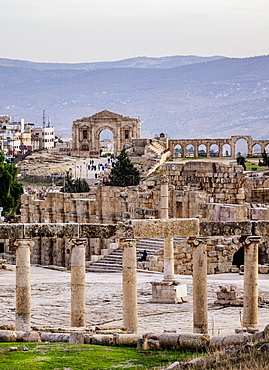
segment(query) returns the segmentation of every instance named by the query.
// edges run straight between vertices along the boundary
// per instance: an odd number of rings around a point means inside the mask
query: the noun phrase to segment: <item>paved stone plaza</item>
[[[70,323],[70,272],[52,270],[45,268],[31,266],[32,308],[31,322],[32,326],[43,327],[51,326],[56,327],[68,327]],[[166,304],[150,303],[151,295],[151,281],[162,281],[163,274],[138,273],[138,327],[140,332],[153,332],[158,333],[167,330],[175,330],[179,332],[192,332],[192,277],[175,275],[177,280],[187,284],[189,302],[181,304]],[[87,326],[104,324],[109,325],[122,325],[121,278],[121,273],[111,273],[107,274],[97,273],[86,273],[86,294]],[[239,295],[242,295],[243,275],[227,273],[227,274],[208,275],[209,335],[224,335],[234,333],[234,329],[240,327],[240,317],[244,307],[231,307],[221,308],[212,304],[216,299],[216,293],[221,285],[237,284]],[[15,325],[15,265],[6,265],[12,271],[0,270],[0,306],[1,310],[0,325]],[[268,287],[269,275],[259,275],[259,294],[269,301],[269,292]],[[269,306],[265,308],[259,308],[259,329],[262,330],[268,323]]]

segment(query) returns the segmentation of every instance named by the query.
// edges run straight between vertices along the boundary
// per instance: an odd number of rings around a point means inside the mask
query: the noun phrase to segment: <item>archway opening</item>
[[[228,144],[224,144],[222,147],[222,156],[225,157],[231,157],[231,146]]]
[[[269,143],[265,148],[266,153],[269,154]]]
[[[207,157],[206,146],[204,144],[200,144],[202,145],[199,145],[198,150],[198,157]]]
[[[233,257],[233,260],[232,265],[236,265],[237,267],[241,267],[239,266],[244,265],[244,247],[242,247],[236,252],[235,253]]]
[[[255,144],[252,149],[252,155],[259,156],[261,156],[262,152],[261,145],[259,144]]]
[[[174,151],[174,156],[175,158],[179,158],[182,157],[182,146],[178,144],[176,146],[175,144]]]
[[[187,145],[186,150],[186,156],[187,158],[192,157],[194,157],[194,146],[192,144],[188,144],[190,145]]]
[[[219,149],[218,145],[214,144],[213,143],[210,147],[210,157],[218,157],[219,155]]]
[[[114,137],[112,131],[108,129],[105,129],[100,132],[100,154],[101,156],[105,156],[114,155]]]
[[[246,157],[248,154],[248,145],[246,140],[244,139],[239,139],[236,143],[236,156],[239,157],[237,156],[242,156]]]

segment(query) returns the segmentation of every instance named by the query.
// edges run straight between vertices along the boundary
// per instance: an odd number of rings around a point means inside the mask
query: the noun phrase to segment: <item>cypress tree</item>
[[[140,181],[140,175],[138,170],[136,169],[131,161],[125,148],[123,148],[118,157],[114,167],[112,167],[111,171],[107,185],[113,186],[117,186],[121,187],[138,185]]]
[[[6,163],[4,155],[1,151],[0,153],[0,207],[3,207],[5,217],[9,218],[14,216],[19,207],[19,202],[20,198],[23,193],[23,185],[17,181],[18,168],[14,164],[10,163]]]

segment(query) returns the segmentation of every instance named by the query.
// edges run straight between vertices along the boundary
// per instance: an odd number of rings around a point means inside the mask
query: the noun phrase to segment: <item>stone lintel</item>
[[[80,224],[79,227],[80,232],[79,234],[81,238],[100,238],[109,239],[114,237],[120,239],[133,239],[134,237],[133,232],[133,228],[131,225],[121,224]]]
[[[254,221],[252,222],[253,228],[253,235],[260,236],[269,235],[269,221]]]
[[[199,220],[195,218],[190,218],[186,219],[164,219],[142,220],[132,220],[134,238],[156,238],[179,237],[193,237],[199,235]]]
[[[41,223],[39,224],[24,224],[24,238],[46,237],[51,238],[55,237],[56,238],[68,238],[79,237],[79,224],[75,223]]]
[[[175,237],[190,237],[231,236],[264,236],[269,235],[269,221],[241,221],[237,222],[215,221],[200,221],[196,219],[171,219],[167,220],[161,219],[133,220],[128,224],[124,223],[120,224],[97,224],[59,223],[37,223],[15,224],[0,223],[0,239],[28,239],[41,237],[56,238],[110,238],[114,237],[120,239],[158,238]]]
[[[24,225],[22,224],[16,224],[0,223],[0,238],[3,239],[15,238],[16,239],[23,239],[24,237]]]
[[[213,236],[228,236],[253,235],[252,225],[252,221],[242,221],[236,222],[228,221],[230,222],[222,221],[201,221],[200,224],[200,236],[202,237]],[[268,226],[268,233],[269,231],[269,224]]]

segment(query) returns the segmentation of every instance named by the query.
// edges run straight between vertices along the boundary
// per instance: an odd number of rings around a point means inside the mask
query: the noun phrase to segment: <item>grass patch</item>
[[[265,170],[269,168],[266,166],[259,166],[258,163],[255,163],[248,161],[245,162],[246,168],[246,170],[250,171],[254,171],[259,170],[257,171],[261,170]]]
[[[59,370],[91,370],[114,369],[129,369],[133,370],[138,369],[142,370],[151,369],[160,366],[167,366],[173,362],[178,361],[183,361],[200,356],[198,353],[174,350],[150,351],[138,352],[136,348],[108,347],[78,344],[60,343],[51,343],[47,344],[39,343],[0,343],[0,366],[1,370],[23,370],[27,369],[34,370],[46,370],[50,369]],[[9,347],[17,347],[19,351],[13,352],[9,351]],[[28,351],[22,350],[26,344]]]

